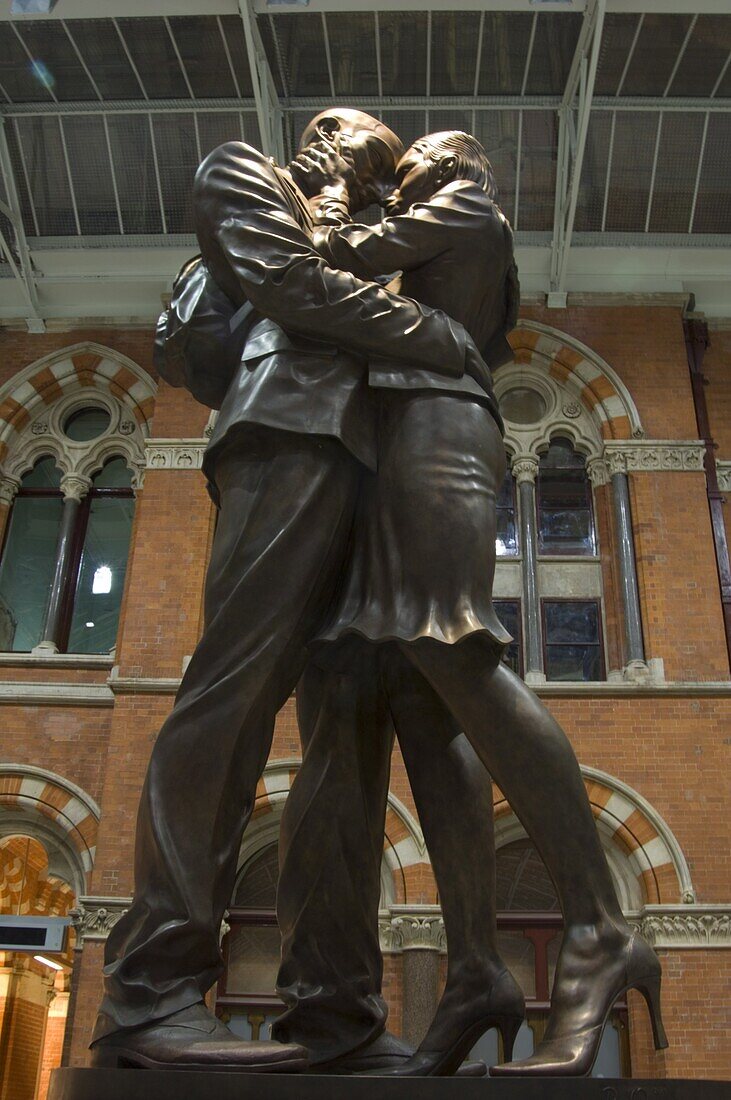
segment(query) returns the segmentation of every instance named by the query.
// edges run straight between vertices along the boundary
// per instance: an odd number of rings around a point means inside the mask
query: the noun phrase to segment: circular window
[[[88,407],[73,412],[64,423],[64,431],[68,438],[77,442],[85,442],[97,438],[108,428],[111,418],[109,413],[106,409],[99,407]]]
[[[511,388],[505,393],[500,402],[500,410],[505,419],[515,424],[524,425],[533,424],[542,419],[547,409],[546,403],[543,397],[537,390],[524,386]]]

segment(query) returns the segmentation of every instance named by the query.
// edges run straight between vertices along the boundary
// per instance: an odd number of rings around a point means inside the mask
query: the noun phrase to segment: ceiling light
[[[41,955],[33,956],[34,960],[54,970],[60,971],[64,969],[62,965],[55,961]]]
[[[309,6],[310,0],[266,0],[268,7],[277,7],[294,6],[305,7]]]
[[[95,570],[92,583],[92,594],[106,594],[111,591],[112,583],[112,572],[109,566],[105,565],[101,565]]]
[[[56,0],[12,0],[11,9],[11,15],[38,14],[49,14],[55,5]]]

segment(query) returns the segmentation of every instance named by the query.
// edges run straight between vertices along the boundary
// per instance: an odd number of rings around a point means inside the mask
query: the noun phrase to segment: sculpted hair
[[[497,202],[497,187],[491,166],[484,149],[478,140],[465,132],[457,131],[445,131],[428,135],[415,143],[436,163],[443,156],[455,156],[456,164],[452,178],[470,180],[478,184],[491,200]]]

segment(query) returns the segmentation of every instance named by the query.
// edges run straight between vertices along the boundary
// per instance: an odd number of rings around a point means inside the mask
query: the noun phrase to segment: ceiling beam
[[[7,259],[15,278],[21,287],[28,309],[26,320],[29,332],[42,332],[46,330],[40,308],[31,254],[28,245],[23,224],[21,208],[6,135],[4,120],[0,119],[0,169],[5,185],[7,202],[3,203],[3,212],[11,224],[15,238],[14,249],[4,235],[0,233],[0,246]]]
[[[263,152],[273,157],[281,164],[284,160],[282,113],[275,85],[254,13],[252,0],[239,0],[238,7],[243,24],[247,50]]]
[[[590,117],[607,0],[592,0],[585,12],[583,22],[559,112],[559,128],[550,285],[549,306],[565,307],[565,283]]]

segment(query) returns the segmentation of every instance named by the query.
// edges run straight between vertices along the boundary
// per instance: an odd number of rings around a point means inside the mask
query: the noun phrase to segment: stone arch
[[[406,902],[408,890],[408,869],[418,864],[430,864],[423,833],[416,819],[393,794],[389,791],[386,815],[382,875],[382,900],[387,904]],[[243,839],[238,862],[238,879],[245,868],[260,852],[278,839],[281,817],[285,803],[301,762],[297,757],[269,762],[258,784],[252,816]]]
[[[121,454],[139,477],[144,466],[144,439],[149,436],[157,386],[150,375],[125,355],[90,340],[57,350],[31,364],[0,388],[0,468],[4,475],[18,481],[42,455],[52,455],[62,472],[90,477],[114,454]],[[92,398],[110,412],[110,426],[93,444],[75,444],[64,435],[61,426],[67,416]]]
[[[644,435],[639,413],[628,389],[610,365],[594,351],[571,336],[535,321],[521,320],[508,338],[514,353],[514,363],[527,367],[534,366],[556,383],[577,401],[578,411],[564,408],[563,426],[571,434],[576,432],[576,427],[572,427],[571,418],[583,410],[587,411],[600,440],[638,438]],[[511,372],[511,363],[496,370],[496,383]]]
[[[696,900],[687,862],[674,835],[660,814],[634,789],[612,776],[595,768],[582,765],[581,769],[591,807],[624,910],[636,910],[647,904],[664,904],[691,903]],[[498,848],[526,835],[502,792],[493,786],[496,841]]]
[[[87,878],[94,864],[100,811],[96,802],[79,787],[60,776],[41,768],[15,764],[0,764],[0,837],[18,834],[30,835],[42,843],[49,856],[49,872],[70,882],[77,897],[86,892]]]

